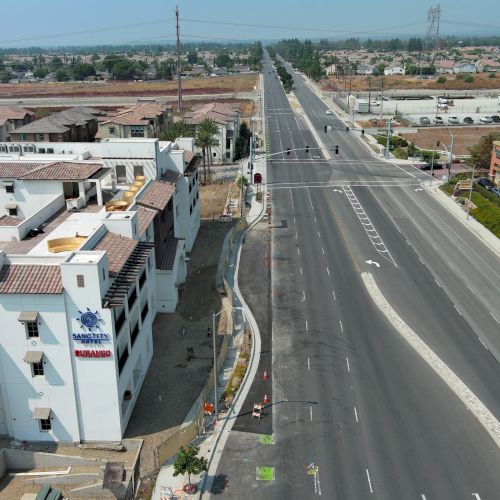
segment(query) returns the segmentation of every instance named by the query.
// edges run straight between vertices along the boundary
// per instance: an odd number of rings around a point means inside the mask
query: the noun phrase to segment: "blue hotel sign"
[[[105,333],[100,332],[100,328],[99,324],[102,320],[97,311],[93,312],[88,308],[84,311],[78,311],[78,315],[77,319],[81,325],[82,329],[87,331],[72,334],[73,340],[85,344],[100,344],[107,341],[110,341],[110,335]]]

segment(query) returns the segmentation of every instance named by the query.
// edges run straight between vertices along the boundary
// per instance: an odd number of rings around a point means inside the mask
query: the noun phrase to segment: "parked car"
[[[329,109],[327,109],[326,112],[327,115],[332,115],[333,114],[331,110]]]
[[[459,122],[458,117],[454,116],[452,116],[448,118],[448,123],[451,124],[458,124]]]
[[[474,123],[474,120],[470,117],[465,117],[463,120],[464,123],[468,125]]]
[[[491,117],[489,116],[483,115],[479,117],[479,121],[483,123],[491,123],[492,121]]]
[[[435,125],[440,125],[444,124],[443,118],[439,116],[435,116],[434,118],[433,116],[433,121]]]
[[[423,125],[430,125],[430,121],[428,117],[420,117],[420,124]]]
[[[500,123],[500,116],[498,115],[493,115],[490,117],[493,123]]]
[[[500,188],[494,188],[490,191],[498,197],[500,197]]]
[[[477,184],[483,187],[489,191],[496,186],[491,182],[491,180],[486,177],[481,177],[477,179]]]

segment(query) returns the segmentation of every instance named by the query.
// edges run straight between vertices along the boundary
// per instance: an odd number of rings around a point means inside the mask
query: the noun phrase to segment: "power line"
[[[119,25],[110,27],[99,28],[86,30],[77,32],[71,32],[48,35],[29,37],[16,39],[6,40],[0,40],[0,44],[13,43],[28,41],[41,40],[60,37],[92,33],[108,31],[119,29],[142,26],[157,24],[168,22],[173,20],[173,17],[168,19],[164,19],[153,21],[123,25]]]

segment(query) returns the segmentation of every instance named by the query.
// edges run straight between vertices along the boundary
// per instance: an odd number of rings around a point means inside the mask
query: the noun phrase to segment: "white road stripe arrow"
[[[370,265],[374,265],[378,268],[380,268],[380,264],[378,262],[370,260],[366,260],[368,261],[364,261]]]
[[[332,192],[337,192],[342,193],[342,191],[338,189],[332,189]]]
[[[417,188],[416,187],[415,192],[423,191],[423,188]]]

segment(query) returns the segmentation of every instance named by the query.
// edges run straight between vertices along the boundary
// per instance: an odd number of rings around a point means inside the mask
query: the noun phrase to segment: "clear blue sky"
[[[248,2],[233,0],[178,0],[181,16],[181,32],[187,36],[183,39],[193,41],[201,38],[240,39],[267,39],[289,37],[360,36],[424,34],[427,8],[437,2],[417,0],[255,0]],[[3,6],[0,36],[0,47],[39,45],[84,45],[149,41],[156,37],[174,36],[175,30],[174,14],[176,2],[167,0],[18,0]],[[468,33],[485,34],[500,33],[500,22],[498,18],[498,0],[441,0],[442,18],[441,33],[446,34]],[[135,24],[156,22],[161,22],[81,34],[77,32]],[[244,23],[256,26],[236,26],[230,23]],[[20,40],[28,37],[41,37],[31,40]],[[277,28],[269,29],[262,25],[271,25]],[[45,38],[55,34],[64,36]],[[222,21],[228,24],[215,24]]]

